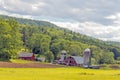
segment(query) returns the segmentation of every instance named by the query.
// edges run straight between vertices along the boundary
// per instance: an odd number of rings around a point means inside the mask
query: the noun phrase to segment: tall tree
[[[28,39],[28,45],[27,43],[28,47],[33,51],[31,52],[41,55],[39,54],[43,54],[49,51],[49,47],[50,41],[51,40],[49,36],[48,35],[40,34],[36,34],[38,33],[34,34],[30,37]]]
[[[3,58],[8,59],[12,57],[12,58],[15,57],[18,51],[19,50],[20,50],[22,43],[20,33],[18,27],[19,27],[18,23],[13,20],[9,20],[5,21],[7,20],[4,20],[0,21],[0,45],[1,43],[0,48],[0,54],[1,58]]]

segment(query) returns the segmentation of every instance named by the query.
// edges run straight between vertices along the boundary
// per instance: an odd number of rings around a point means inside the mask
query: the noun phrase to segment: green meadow
[[[94,69],[90,69],[74,68],[0,68],[0,79],[3,80],[120,80],[120,70],[108,70]]]

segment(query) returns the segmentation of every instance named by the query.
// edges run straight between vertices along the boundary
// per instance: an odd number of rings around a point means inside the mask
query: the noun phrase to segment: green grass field
[[[0,79],[3,80],[120,80],[120,70],[103,70],[89,69],[73,68],[0,68]]]

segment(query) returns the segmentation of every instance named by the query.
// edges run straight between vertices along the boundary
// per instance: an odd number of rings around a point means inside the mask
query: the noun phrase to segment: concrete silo
[[[65,61],[67,52],[64,50],[62,50],[61,53],[60,59],[58,61],[59,64],[65,64]]]
[[[85,49],[85,51],[83,53],[83,67],[89,67],[90,65],[91,59],[90,61],[91,57],[91,50],[89,48]]]

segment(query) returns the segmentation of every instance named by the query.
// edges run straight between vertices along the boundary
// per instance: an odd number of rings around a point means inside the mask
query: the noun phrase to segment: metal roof
[[[25,53],[21,53],[20,52],[19,57],[32,57],[33,55],[33,53],[27,53],[23,52]]]
[[[84,62],[83,57],[77,56],[72,56],[71,57],[75,59],[73,60],[75,60],[77,64],[83,64],[83,60]]]

